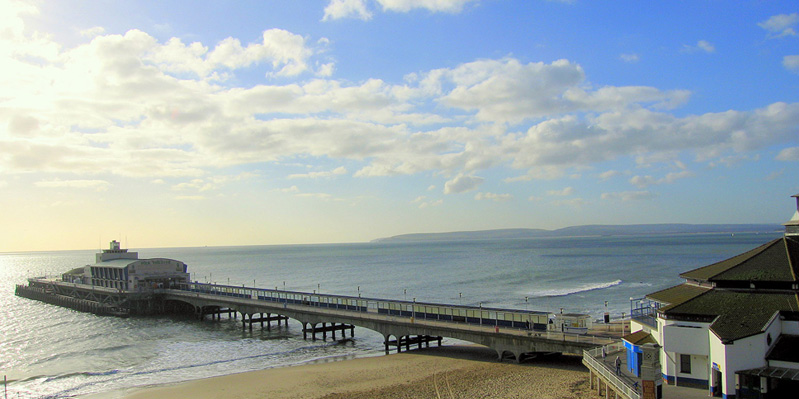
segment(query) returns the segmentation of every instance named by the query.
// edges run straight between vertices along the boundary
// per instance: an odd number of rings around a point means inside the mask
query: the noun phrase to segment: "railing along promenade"
[[[611,344],[596,348],[585,350],[583,354],[583,363],[588,367],[592,374],[596,373],[600,379],[612,387],[612,390],[622,397],[629,399],[639,399],[643,397],[634,384],[616,373],[605,360],[607,356],[616,355],[625,350],[623,343],[616,342]],[[594,376],[590,375],[592,388],[594,388],[593,383]]]

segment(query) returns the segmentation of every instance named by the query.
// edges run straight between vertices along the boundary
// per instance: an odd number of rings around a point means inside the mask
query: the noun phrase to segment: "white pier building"
[[[177,283],[188,283],[190,277],[185,263],[177,260],[164,258],[138,259],[138,252],[130,252],[126,249],[120,249],[120,243],[115,240],[110,242],[110,248],[96,254],[95,263],[74,269],[62,275],[63,281],[117,289],[121,291],[140,291],[144,289],[169,287]]]

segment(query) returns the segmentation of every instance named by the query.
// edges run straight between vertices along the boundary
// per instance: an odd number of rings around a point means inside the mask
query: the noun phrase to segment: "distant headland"
[[[636,224],[632,225],[584,225],[567,227],[553,230],[524,228],[434,233],[419,233],[405,234],[372,240],[371,242],[402,242],[435,241],[486,240],[561,237],[601,236],[626,236],[649,235],[685,234],[730,233],[764,233],[779,232],[783,230],[783,226],[779,224]]]

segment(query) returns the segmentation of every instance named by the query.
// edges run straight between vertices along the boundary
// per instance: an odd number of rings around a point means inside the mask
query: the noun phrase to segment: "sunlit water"
[[[599,319],[605,311],[605,300],[613,317],[629,312],[629,297],[639,297],[681,282],[679,273],[736,255],[780,236],[775,234],[685,235],[647,237],[605,237],[418,243],[376,243],[329,245],[133,249],[143,258],[164,257],[186,261],[194,281],[306,291],[389,299],[401,299],[491,307],[588,313]],[[293,321],[287,326],[242,331],[239,320],[198,321],[188,317],[100,317],[17,297],[13,294],[15,284],[22,284],[30,276],[52,275],[93,262],[95,250],[0,254],[0,372],[9,379],[9,398],[49,397],[58,398],[102,392],[118,392],[131,387],[188,380],[260,369],[300,364],[318,360],[382,355],[382,335],[357,327],[354,339],[339,342],[303,340],[300,323]]]

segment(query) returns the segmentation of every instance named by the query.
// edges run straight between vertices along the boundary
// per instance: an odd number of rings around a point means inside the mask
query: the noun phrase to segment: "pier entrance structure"
[[[16,286],[18,295],[64,306],[71,307],[67,299],[73,297],[89,298],[102,292],[117,310],[126,310],[133,314],[142,313],[163,313],[171,309],[193,310],[198,315],[225,312],[242,315],[242,325],[268,320],[263,314],[274,320],[290,318],[299,321],[307,332],[318,332],[353,330],[353,326],[370,329],[383,335],[387,352],[392,345],[399,351],[431,342],[440,342],[441,336],[471,342],[493,348],[500,359],[511,357],[520,362],[523,357],[546,353],[561,353],[582,354],[584,350],[610,343],[611,338],[547,330],[548,312],[463,306],[367,298],[223,285],[195,283],[173,283],[171,287],[154,288],[146,292],[117,290],[80,283],[52,279],[30,278],[28,286]],[[65,298],[62,302],[44,300],[48,298]],[[28,295],[35,290],[37,295]]]

